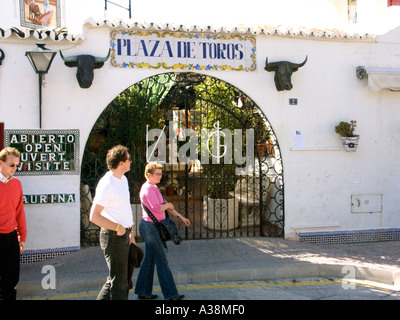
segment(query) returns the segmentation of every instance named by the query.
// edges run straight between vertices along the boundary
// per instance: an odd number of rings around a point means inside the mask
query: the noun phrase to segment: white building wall
[[[335,231],[400,228],[398,202],[400,170],[398,164],[400,157],[400,93],[386,90],[374,91],[369,89],[367,80],[359,80],[356,76],[356,66],[388,68],[399,68],[398,56],[400,52],[399,28],[384,36],[371,40],[304,37],[257,35],[257,70],[250,72],[209,71],[204,73],[230,83],[246,93],[262,110],[272,125],[278,140],[283,161],[285,194],[285,236],[289,239],[297,239],[299,232]],[[109,103],[125,89],[143,79],[163,71],[143,69],[118,69],[106,62],[103,68],[95,70],[94,82],[89,89],[80,89],[75,76],[76,68],[67,68],[58,53],[46,77],[43,92],[43,129],[80,129],[80,162],[91,129],[100,114]],[[75,193],[78,201],[68,204],[26,205],[28,229],[27,249],[39,249],[65,247],[79,247],[80,231],[79,175],[20,176],[25,193],[50,193],[53,189],[60,193]],[[37,40],[31,36],[24,40],[12,36],[0,39],[0,48],[6,52],[6,58],[0,68],[0,121],[5,123],[5,129],[38,129],[38,79],[25,56],[25,52],[34,47]],[[75,42],[45,40],[46,46],[51,49],[62,50],[65,56],[80,54],[106,56],[110,42],[110,27],[93,27],[86,25],[82,32],[86,39]],[[301,63],[308,56],[307,64],[292,75],[293,90],[277,92],[274,82],[274,73],[263,70],[266,56],[270,62],[284,60]],[[356,131],[361,137],[359,148],[355,153],[347,153],[342,149],[340,138],[333,129],[341,121],[354,120],[358,122]],[[375,213],[351,213],[351,195],[378,195],[383,197],[383,210]],[[305,137],[305,149],[293,150],[293,133],[296,129],[302,131]],[[289,98],[298,98],[298,105],[289,106]],[[15,8],[8,13],[11,22]]]

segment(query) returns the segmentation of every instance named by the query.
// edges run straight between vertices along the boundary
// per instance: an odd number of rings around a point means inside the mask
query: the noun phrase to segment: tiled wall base
[[[78,246],[71,247],[57,248],[52,249],[30,250],[25,250],[21,255],[20,260],[20,264],[24,264],[43,261],[48,259],[77,251],[81,248]]]
[[[300,233],[300,241],[318,244],[336,244],[353,243],[368,242],[389,241],[393,241],[400,240],[400,229],[373,229],[371,230],[340,231],[330,232],[322,232],[304,233]]]

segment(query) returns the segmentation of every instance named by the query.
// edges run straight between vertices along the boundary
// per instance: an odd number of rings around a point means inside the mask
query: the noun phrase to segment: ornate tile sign
[[[15,174],[18,175],[38,175],[61,174],[79,174],[79,130],[5,130],[5,145],[13,147],[19,150],[21,154],[20,159],[20,163]]]
[[[199,33],[164,32],[146,31],[115,30],[111,32],[111,64],[116,67],[125,68],[138,68],[184,70],[192,71],[199,70],[215,70],[252,71],[256,69],[256,42],[255,37],[242,35],[228,35]]]
[[[29,204],[44,204],[63,203],[70,203],[75,202],[75,194],[40,194],[28,195],[24,194],[23,197],[23,201],[24,205]]]

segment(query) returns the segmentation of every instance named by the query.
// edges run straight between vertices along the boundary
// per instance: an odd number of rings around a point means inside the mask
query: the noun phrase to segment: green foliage
[[[132,160],[131,171],[126,174],[129,182],[132,197],[136,197],[141,184],[144,180],[144,168],[146,164],[146,124],[150,129],[159,127],[159,122],[163,117],[163,113],[159,106],[165,98],[174,82],[175,74],[162,75],[162,74],[144,80],[128,88],[117,97],[105,108],[92,129],[89,140],[85,149],[82,172],[82,182],[89,184],[90,188],[93,190],[99,178],[108,170],[105,163],[106,154],[109,149],[115,145],[120,144],[128,147]],[[130,199],[134,203],[138,199]],[[138,182],[138,177],[143,180]]]
[[[269,139],[269,131],[265,124],[265,120],[261,114],[257,112],[252,102],[237,89],[229,84],[214,78],[196,74],[184,73],[167,73],[153,76],[142,81],[126,89],[107,106],[98,119],[93,128],[84,153],[82,172],[82,183],[88,184],[93,191],[98,179],[107,171],[105,160],[107,151],[116,144],[121,144],[127,146],[133,161],[131,171],[126,174],[130,185],[131,195],[136,196],[139,188],[144,179],[143,173],[146,162],[146,126],[151,129],[156,128],[162,129],[165,122],[167,136],[169,123],[166,115],[171,109],[190,110],[190,126],[196,130],[199,139],[198,152],[201,148],[201,129],[215,130],[214,126],[217,121],[221,129],[227,129],[233,134],[235,129],[242,129],[242,154],[246,155],[246,129],[253,128],[255,133],[255,143],[262,143]],[[225,164],[221,158],[221,163],[216,164],[212,163],[211,155],[208,155],[210,165],[203,165],[203,172],[207,179],[208,195],[226,198],[233,189],[236,181],[235,169],[239,166],[232,157],[233,164]],[[220,139],[221,147],[220,154],[223,154],[224,137]],[[178,149],[188,141],[178,141]],[[209,148],[212,149],[210,138]],[[135,198],[130,200],[135,203]]]
[[[356,126],[356,122],[355,120],[351,120],[349,124],[349,122],[345,122],[343,121],[339,123],[340,124],[335,127],[335,132],[342,136],[343,137],[353,137],[354,135],[354,131]]]
[[[207,78],[206,80],[195,88],[199,98],[195,110],[201,113],[202,127],[210,131],[215,129],[214,125],[218,122],[220,129],[228,129],[233,134],[235,129],[242,129],[242,144],[245,149],[245,123],[246,119],[243,118],[243,111],[237,107],[238,98],[239,94],[234,88],[223,82],[217,81],[211,78]],[[237,165],[232,158],[232,164],[225,164],[223,158],[220,158],[220,163],[213,163],[212,156],[208,153],[208,164],[202,164],[203,172],[206,176],[207,180],[207,195],[212,198],[226,199],[230,197],[229,193],[234,190],[236,180],[235,171]],[[221,133],[220,140],[221,149],[219,154],[223,154],[226,142]],[[210,139],[208,145],[209,150],[213,150],[212,145],[213,139]],[[200,137],[200,132],[197,133]]]
[[[203,170],[207,175],[208,180],[207,187],[207,193],[210,198],[219,199],[226,199],[231,198],[229,193],[234,190],[237,177],[236,179],[235,173],[236,165],[232,164],[207,164],[203,166]]]
[[[270,138],[270,132],[266,125],[264,120],[260,114],[261,113],[255,112],[254,111],[253,116],[251,128],[253,128],[255,132],[255,143],[258,144],[263,144],[267,142]]]

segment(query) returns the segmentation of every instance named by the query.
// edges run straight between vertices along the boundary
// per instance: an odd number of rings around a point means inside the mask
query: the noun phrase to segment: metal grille
[[[123,6],[126,5],[126,1],[125,0],[121,6],[121,1],[115,2],[107,0],[105,0],[104,10],[107,11],[108,9],[108,4],[111,4],[126,10],[128,11],[129,20],[130,19],[132,18],[132,9],[131,0],[128,0],[127,7]]]
[[[138,195],[141,185],[145,182],[144,169],[147,160],[149,147],[158,140],[146,141],[146,136],[150,129],[161,129],[166,135],[166,160],[163,171],[163,177],[159,186],[168,202],[172,202],[180,213],[191,220],[192,224],[187,228],[180,224],[182,235],[187,239],[253,236],[267,236],[282,237],[284,224],[283,172],[278,143],[272,128],[264,115],[251,99],[238,89],[227,83],[212,77],[191,73],[166,73],[148,78],[130,87],[113,100],[99,117],[92,130],[86,145],[82,163],[81,184],[82,245],[98,244],[98,228],[90,223],[88,218],[91,202],[97,182],[106,171],[105,157],[108,149],[117,144],[127,145],[133,161],[132,170],[126,174],[128,178],[137,237],[140,242],[138,230],[141,214]],[[245,156],[247,152],[254,149],[255,161],[246,174],[238,174],[238,169],[242,169],[249,163],[243,163],[232,155],[232,161],[227,157],[222,157],[230,142],[232,151],[240,149],[239,155]],[[249,143],[246,129],[254,129],[254,145]],[[171,153],[176,149],[178,162],[171,164]],[[197,139],[185,136],[185,129],[190,129]],[[222,136],[223,129],[233,134],[230,138]],[[213,132],[220,134],[220,139],[209,139]],[[189,161],[179,162],[182,155],[193,158]],[[161,152],[158,148],[153,155],[160,158]],[[208,135],[201,134],[207,129]]]

